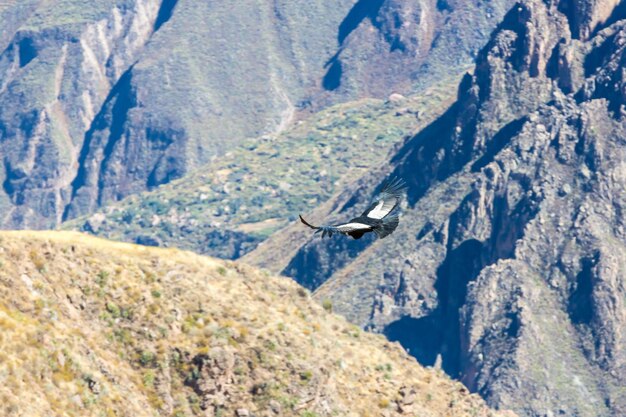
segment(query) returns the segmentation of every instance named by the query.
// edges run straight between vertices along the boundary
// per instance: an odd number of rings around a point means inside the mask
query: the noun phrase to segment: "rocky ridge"
[[[626,262],[626,237],[624,233],[625,143],[624,103],[626,87],[623,79],[626,5],[613,1],[560,2],[532,0],[519,2],[508,13],[478,57],[475,71],[460,83],[458,100],[443,116],[408,141],[391,160],[391,168],[383,168],[359,180],[353,187],[310,215],[313,221],[346,218],[363,210],[383,175],[399,175],[409,182],[408,203],[397,233],[382,241],[315,240],[295,225],[272,237],[244,259],[271,269],[271,254],[278,247],[294,247],[287,261],[274,267],[315,291],[318,298],[331,300],[336,309],[354,321],[402,343],[423,364],[433,364],[440,358],[444,369],[496,407],[510,407],[521,415],[555,415],[604,416],[625,414],[626,358],[622,337],[626,329],[624,269]]]

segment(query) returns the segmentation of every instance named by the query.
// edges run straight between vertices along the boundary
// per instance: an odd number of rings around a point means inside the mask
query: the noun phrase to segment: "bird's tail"
[[[316,234],[321,232],[322,234],[322,238],[323,238],[327,235],[332,238],[334,232],[335,233],[336,233],[336,229],[334,227],[330,226],[315,226],[309,223],[300,215],[299,214],[300,221],[305,225],[312,229],[316,230]]]
[[[397,227],[399,223],[399,214],[398,212],[392,213],[387,216],[383,219],[381,224],[374,227],[373,230],[379,238],[383,238],[387,236],[393,232]]]

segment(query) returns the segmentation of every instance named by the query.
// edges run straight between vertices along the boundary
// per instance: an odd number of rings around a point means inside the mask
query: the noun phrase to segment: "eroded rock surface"
[[[81,1],[11,1],[0,4],[0,156],[0,228],[43,228],[89,213],[103,205],[177,179],[248,138],[281,131],[297,119],[332,104],[372,96],[383,98],[394,92],[408,93],[446,78],[466,67],[512,0],[467,5],[463,2],[375,0],[240,2],[202,2],[187,0],[141,0],[95,1],[86,8]],[[475,18],[474,31],[462,32],[466,20]]]
[[[408,204],[398,230],[391,237],[381,241],[312,240],[305,234],[276,235],[247,258],[267,267],[268,252],[284,239],[299,245],[282,271],[315,290],[320,299],[330,299],[340,313],[399,342],[424,364],[441,363],[444,370],[480,394],[493,406],[512,408],[522,415],[552,415],[607,416],[625,413],[626,355],[623,338],[626,328],[625,284],[626,244],[624,217],[626,178],[626,124],[624,117],[624,68],[626,37],[623,2],[559,2],[531,0],[518,3],[510,10],[479,55],[474,73],[462,81],[457,102],[438,120],[409,140],[391,161],[391,168],[371,174],[355,184],[357,189],[338,196],[314,217],[346,218],[363,210],[383,174],[401,175],[409,183]]]

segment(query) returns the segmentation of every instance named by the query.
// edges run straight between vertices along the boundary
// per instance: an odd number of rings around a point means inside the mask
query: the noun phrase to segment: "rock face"
[[[11,1],[0,4],[0,141],[1,147],[0,170],[0,227],[50,227],[62,221],[88,213],[104,204],[173,180],[248,138],[283,130],[301,112],[316,111],[333,103],[373,95],[386,98],[392,92],[408,92],[454,73],[468,64],[511,0],[504,0],[472,6],[460,1],[341,0],[254,2],[194,2],[190,0],[98,0],[87,9],[81,2],[70,0],[61,2]],[[467,19],[477,20],[472,31],[460,32]],[[454,54],[448,50],[458,44]]]
[[[554,415],[605,416],[626,414],[626,353],[623,337],[626,332],[626,234],[624,220],[626,177],[625,81],[626,7],[613,1],[588,1],[564,2],[530,0],[517,3],[508,13],[478,57],[475,72],[460,83],[458,100],[443,116],[409,140],[391,161],[391,172],[408,180],[408,204],[396,234],[382,241],[312,240],[296,227],[275,236],[246,258],[251,262],[269,266],[270,253],[287,240],[294,249],[281,270],[317,292],[319,299],[331,299],[336,309],[358,323],[398,341],[425,365],[440,360],[444,369],[496,407],[510,407],[522,415]],[[370,174],[355,184],[357,189],[340,195],[313,216],[343,219],[363,210],[385,171]]]
[[[496,1],[481,5],[455,0],[423,0],[417,1],[395,0],[357,0],[337,29],[337,51],[326,63],[322,86],[327,91],[343,94],[359,91],[370,96],[381,97],[388,95],[391,87],[401,91],[411,91],[411,85],[428,86],[443,74],[465,68],[469,57],[473,59],[495,25],[513,3],[509,1]]]

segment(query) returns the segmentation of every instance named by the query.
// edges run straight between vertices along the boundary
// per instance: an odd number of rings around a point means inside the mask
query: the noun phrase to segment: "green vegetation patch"
[[[370,169],[384,162],[393,146],[425,125],[442,111],[452,99],[454,78],[442,83],[417,96],[387,101],[369,99],[333,106],[297,123],[281,134],[246,140],[238,147],[184,178],[163,186],[153,191],[130,197],[95,214],[66,223],[63,228],[81,230],[112,239],[169,247],[173,246],[224,258],[236,259],[255,248],[259,243],[297,218],[298,213],[305,213],[329,198],[346,184],[358,178]]]

